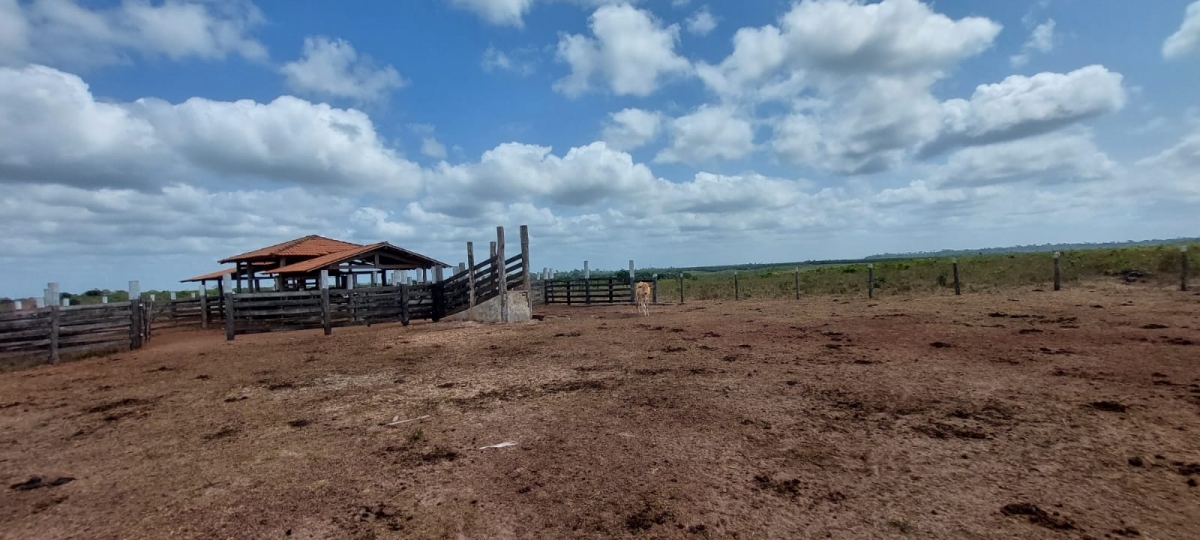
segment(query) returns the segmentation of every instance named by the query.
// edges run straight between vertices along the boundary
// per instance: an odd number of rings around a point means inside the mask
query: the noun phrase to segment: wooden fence
[[[632,302],[632,291],[630,282],[613,277],[605,278],[541,280],[542,303],[549,304],[584,305],[597,304],[628,304]]]
[[[280,331],[389,322],[400,322],[407,324],[411,319],[431,319],[434,314],[434,284],[419,284],[376,287],[285,292],[264,292],[227,295],[232,306],[225,321],[227,338],[232,339],[232,335],[274,331]]]
[[[521,226],[522,252],[505,260],[503,250],[503,229],[499,227],[496,253],[475,265],[472,245],[468,243],[468,259],[472,262],[463,271],[431,283],[417,284],[400,284],[377,287],[258,293],[226,294],[221,307],[228,306],[224,318],[227,339],[232,340],[237,334],[317,328],[323,328],[328,335],[333,327],[390,322],[399,322],[406,325],[413,320],[427,319],[437,321],[499,296],[502,290],[514,290],[528,285],[528,246],[527,227]],[[186,308],[181,305],[174,308],[176,314],[188,313],[179,319],[189,325],[204,311],[198,308]],[[327,275],[322,275],[319,283],[328,283]]]
[[[149,340],[151,334],[149,306],[141,300],[129,302],[73,306],[55,306],[12,312],[0,313],[0,359],[41,356],[54,363],[64,356],[75,356],[100,351],[140,348],[144,342]]]

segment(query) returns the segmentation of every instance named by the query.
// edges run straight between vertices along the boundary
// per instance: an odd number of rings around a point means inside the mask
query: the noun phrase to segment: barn
[[[235,266],[181,280],[185,283],[199,283],[207,287],[208,281],[215,281],[220,288],[223,279],[228,275],[239,291],[256,292],[263,290],[264,281],[268,282],[272,289],[296,291],[318,289],[322,270],[335,280],[334,288],[348,288],[351,283],[377,285],[393,283],[397,272],[421,270],[423,280],[428,279],[428,270],[451,267],[449,265],[427,256],[384,242],[364,245],[315,235],[309,235],[222,259],[217,262]]]

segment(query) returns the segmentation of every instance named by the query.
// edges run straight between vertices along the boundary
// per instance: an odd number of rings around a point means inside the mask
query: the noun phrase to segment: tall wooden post
[[[529,244],[528,225],[521,225],[519,229],[521,248],[522,278],[522,287],[526,292],[528,307],[532,315],[533,304],[532,283],[530,275],[530,259]]]
[[[434,267],[434,278],[435,282],[440,282],[444,281],[444,268],[440,266]]]
[[[658,275],[656,272],[652,277],[652,297],[651,301],[654,305],[658,303],[657,296],[658,278]]]
[[[1180,246],[1181,258],[1181,291],[1188,291],[1188,263],[1187,246]]]
[[[583,271],[585,283],[584,291],[585,297],[585,305],[591,305],[590,284],[590,274],[589,261],[584,260],[583,265]],[[570,290],[568,286],[568,291]]]
[[[50,310],[50,324],[49,349],[49,362],[56,365],[59,361],[59,344],[60,322],[61,312],[59,306],[51,306]]]
[[[954,287],[955,295],[961,295],[959,265],[957,258],[952,258]]]
[[[494,259],[496,255],[497,248],[496,241],[495,243],[494,241],[490,243],[490,257]]]
[[[681,272],[679,275],[680,305],[684,304],[684,280],[685,282],[684,274]]]
[[[501,318],[502,322],[506,323],[510,321],[509,308],[507,290],[507,273],[506,268],[504,228],[501,226],[497,226],[497,240],[495,244],[495,250],[496,268],[498,280],[497,285],[499,290],[501,309]]]
[[[740,295],[738,275],[736,269],[733,273],[733,277],[735,292],[735,301],[740,300]]]
[[[473,308],[475,305],[476,289],[476,278],[475,261],[473,249],[473,242],[467,242],[468,287],[469,307]]]
[[[208,303],[207,298],[207,293],[205,285],[203,283],[199,285],[199,303],[202,329],[208,329],[209,323]]]
[[[636,287],[635,268],[633,260],[629,260],[629,273],[630,295],[630,302],[636,305]]]
[[[403,326],[408,326],[411,320],[410,307],[410,285],[406,283],[400,286],[400,304],[401,308],[400,313],[400,319]]]
[[[1056,251],[1053,255],[1053,290],[1057,291],[1061,290],[1060,254],[1061,253]]]
[[[329,277],[329,273],[327,269],[320,270],[319,285],[321,299],[322,323],[324,335],[331,335],[332,328],[330,294],[328,286]]]
[[[223,276],[224,300],[225,323],[226,337],[227,341],[233,341],[235,334],[235,308],[233,299],[234,295],[231,280],[229,275]]]
[[[794,276],[795,284],[795,296],[798,301],[800,298],[800,271],[799,267],[796,267]]]
[[[130,299],[130,350],[140,349],[142,345],[141,333],[142,331],[141,311],[142,301],[137,298]]]
[[[140,283],[136,280],[132,280],[128,282],[128,295],[130,300],[136,299],[140,299]]]
[[[348,311],[349,310],[351,323],[354,324],[358,322],[358,317],[355,305],[355,294],[354,290],[358,276],[352,273],[348,273],[346,281],[346,292],[345,290]]]
[[[867,267],[868,269],[868,295],[870,299],[873,299],[874,295],[875,282],[874,277],[874,267],[873,263],[868,263]]]

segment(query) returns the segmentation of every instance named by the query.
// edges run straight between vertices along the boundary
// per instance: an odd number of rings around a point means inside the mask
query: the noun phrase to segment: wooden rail
[[[65,356],[76,356],[103,350],[139,349],[150,336],[150,329],[145,323],[149,306],[141,300],[127,302],[74,306],[57,306],[0,313],[0,359],[43,356],[49,363],[55,363]]]

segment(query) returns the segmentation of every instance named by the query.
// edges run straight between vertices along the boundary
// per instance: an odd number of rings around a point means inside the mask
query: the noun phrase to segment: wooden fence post
[[[473,249],[473,242],[467,242],[468,274],[468,292],[469,308],[473,308],[475,305],[476,289],[476,278],[475,261]]]
[[[873,263],[868,263],[867,267],[868,269],[868,293],[869,299],[873,299],[874,295],[874,286],[875,282],[874,275],[874,267]]]
[[[346,288],[345,292],[347,305],[347,308],[350,314],[350,320],[351,324],[357,323],[358,320],[357,313],[355,306],[355,295],[354,290],[357,279],[356,275],[350,272],[346,277]]]
[[[1187,246],[1180,246],[1181,258],[1181,291],[1188,291],[1188,263]]]
[[[223,276],[223,284],[225,293],[224,300],[225,323],[226,337],[227,341],[234,341],[235,331],[235,308],[233,300],[234,294],[231,280],[229,275]]]
[[[735,292],[735,301],[739,300],[740,297],[738,274],[736,270],[733,273],[733,277]]]
[[[401,308],[400,319],[403,326],[408,326],[411,320],[410,309],[410,285],[406,284],[402,284],[400,287],[400,298]]]
[[[50,317],[50,334],[49,339],[50,343],[49,360],[51,364],[57,364],[59,361],[59,344],[60,322],[60,316],[61,312],[59,306],[51,306]]]
[[[149,299],[142,304],[143,340],[143,344],[147,343],[150,341],[152,333],[153,311],[155,303],[155,299],[152,294]]]
[[[680,273],[678,277],[679,279],[680,299],[681,306],[684,302],[684,284],[685,278],[683,272]]]
[[[658,275],[656,272],[652,277],[652,298],[651,302],[654,304],[658,304],[657,295],[658,279]]]
[[[130,302],[130,350],[140,349],[142,345],[141,333],[142,329],[141,312],[141,300],[137,298],[132,298]]]
[[[507,278],[505,251],[505,245],[504,230],[503,226],[497,226],[497,240],[495,244],[496,271],[498,279],[497,284],[499,291],[501,310],[501,321],[505,323],[509,322],[510,318],[509,314]]]
[[[533,303],[533,292],[531,287],[532,283],[530,275],[530,259],[528,225],[521,225],[519,228],[521,247],[522,277],[522,287],[526,292],[528,307],[532,315]]]
[[[206,286],[202,283],[199,287],[199,301],[202,329],[208,329],[209,325],[209,320],[207,296]]]
[[[800,271],[799,267],[796,267],[795,272],[795,296],[798,301],[800,298]]]
[[[584,294],[585,292],[585,305],[591,305],[590,284],[590,274],[589,261],[584,260],[583,265],[583,271],[585,283]]]
[[[1053,290],[1057,291],[1061,290],[1060,254],[1061,253],[1056,251],[1053,255]]]
[[[633,260],[629,260],[629,274],[630,296],[630,302],[636,305],[636,289],[635,266]]]
[[[324,335],[331,335],[332,329],[331,310],[330,293],[328,285],[329,274],[327,269],[320,270],[319,286],[321,298],[322,320]]]
[[[961,295],[959,265],[957,258],[952,258],[954,287],[955,295]]]

